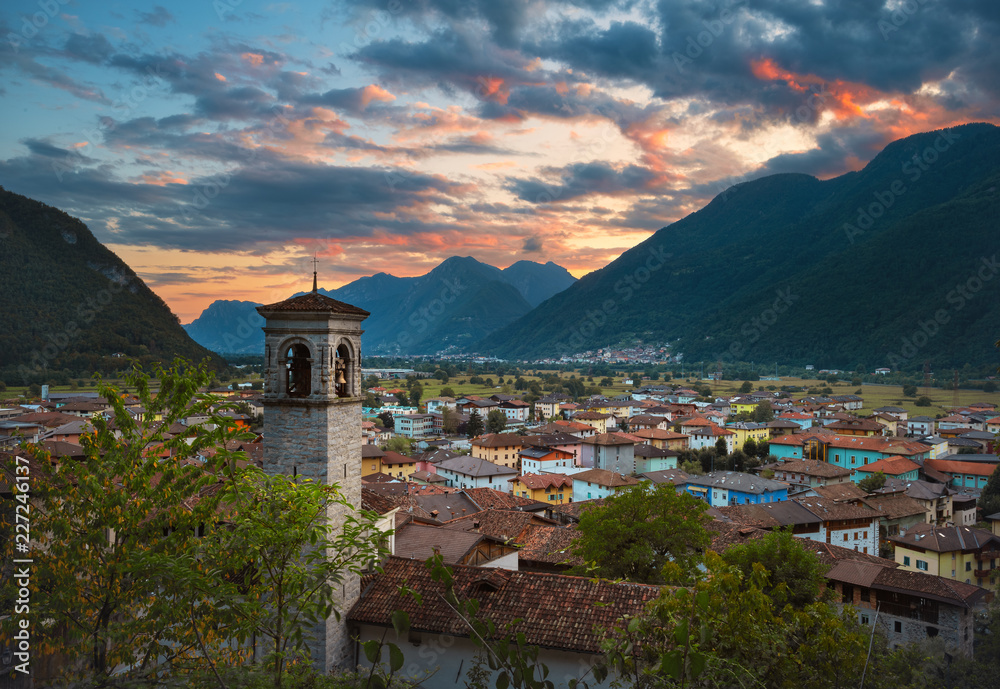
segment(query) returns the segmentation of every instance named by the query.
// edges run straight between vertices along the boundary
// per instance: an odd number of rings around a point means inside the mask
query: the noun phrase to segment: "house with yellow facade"
[[[1000,537],[989,531],[968,526],[936,526],[929,524],[918,524],[913,526],[903,535],[894,536],[889,539],[895,547],[895,560],[903,570],[919,571],[949,579],[979,586],[997,592],[1000,579]]]
[[[760,400],[749,398],[743,398],[742,397],[731,401],[730,404],[731,414],[736,415],[741,413],[752,414],[760,402]]]
[[[528,473],[509,480],[511,487],[511,491],[515,496],[523,497],[550,504],[567,504],[573,501],[573,481],[569,476],[558,474],[536,474]]]
[[[740,422],[726,424],[726,429],[735,434],[734,443],[735,448],[742,450],[747,440],[753,439],[756,444],[769,441],[770,436],[770,430],[767,425],[762,423]]]
[[[678,451],[688,449],[690,445],[690,436],[670,430],[650,429],[642,429],[633,432],[630,434],[640,438],[651,445],[657,448]]]
[[[585,424],[594,428],[597,434],[602,434],[607,433],[608,421],[612,418],[610,414],[593,411],[576,412],[572,417],[572,421]]]
[[[498,433],[496,434],[488,434],[478,437],[471,442],[471,456],[489,461],[497,465],[520,471],[520,466],[518,454],[523,447],[522,437],[513,433]]]
[[[408,480],[413,472],[418,470],[416,459],[387,449],[381,459],[381,472],[393,477]]]

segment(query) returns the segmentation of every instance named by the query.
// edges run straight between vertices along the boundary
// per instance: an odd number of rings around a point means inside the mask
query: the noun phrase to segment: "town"
[[[574,680],[579,667],[600,663],[608,631],[622,618],[638,616],[661,591],[659,573],[632,584],[618,576],[580,577],[588,564],[583,545],[595,515],[621,501],[669,490],[694,520],[703,518],[708,540],[701,549],[720,553],[787,533],[819,563],[827,599],[885,640],[886,651],[933,639],[954,656],[973,658],[978,623],[997,593],[1000,556],[1000,510],[981,509],[1000,498],[997,404],[980,401],[948,409],[948,415],[922,416],[890,404],[867,410],[861,394],[797,394],[744,382],[734,395],[713,395],[702,387],[656,382],[638,375],[597,381],[606,386],[629,385],[630,391],[611,396],[588,393],[581,379],[556,377],[581,394],[544,393],[540,381],[498,377],[500,393],[455,395],[446,373],[437,374],[442,394],[422,399],[421,391],[434,374],[406,369],[361,369],[359,325],[368,312],[313,292],[258,308],[266,320],[265,374],[262,384],[238,383],[202,390],[200,404],[170,420],[132,393],[113,400],[96,392],[43,392],[41,399],[0,408],[0,444],[7,459],[22,458],[41,477],[40,458],[85,464],[96,430],[127,423],[150,424],[158,433],[142,454],[167,463],[180,452],[196,468],[232,452],[267,473],[336,484],[348,500],[330,520],[341,524],[352,507],[373,514],[373,528],[385,534],[378,568],[348,580],[339,597],[344,621],[329,621],[308,644],[317,665],[327,671],[362,661],[370,644],[381,644],[400,609],[410,611],[405,666],[410,675],[428,672],[421,686],[444,686],[476,661],[477,649],[460,619],[432,598],[436,585],[424,563],[437,560],[495,623],[514,625],[553,675]],[[221,425],[241,437],[214,446],[198,440]],[[2,496],[12,504],[24,490],[11,468]],[[425,595],[425,606],[414,607],[396,589],[404,583]],[[600,614],[590,604],[595,598],[609,602]],[[494,388],[493,378],[468,381]]]

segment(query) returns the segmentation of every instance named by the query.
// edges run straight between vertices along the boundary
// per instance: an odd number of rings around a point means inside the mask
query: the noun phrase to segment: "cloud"
[[[593,195],[610,196],[635,196],[649,193],[662,179],[646,168],[634,165],[616,167],[604,162],[575,163],[560,170],[546,169],[558,179],[551,183],[539,178],[508,178],[506,187],[522,200],[534,203],[560,203],[570,200]]]
[[[539,253],[542,251],[543,243],[542,239],[538,237],[526,237],[522,245],[522,251],[530,253]]]
[[[138,22],[161,28],[176,21],[173,15],[164,7],[158,5],[154,7],[152,12],[135,11],[138,18]]]

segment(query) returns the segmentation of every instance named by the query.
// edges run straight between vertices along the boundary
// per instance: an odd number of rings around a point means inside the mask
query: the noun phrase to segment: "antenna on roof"
[[[313,283],[312,292],[317,294],[317,267],[318,261],[316,256],[314,253],[313,264],[314,264]]]

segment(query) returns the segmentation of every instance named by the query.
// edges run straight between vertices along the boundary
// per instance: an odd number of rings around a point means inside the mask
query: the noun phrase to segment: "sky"
[[[321,287],[333,288],[378,271],[406,277],[425,273],[450,255],[464,255],[503,268],[518,260],[555,261],[578,277],[598,269],[657,230],[697,210],[732,184],[783,171],[827,178],[861,168],[889,142],[908,135],[972,121],[1000,122],[1000,2],[989,0],[736,0],[342,0],[330,1],[180,0],[162,5],[98,0],[5,0],[0,12],[0,185],[78,216],[188,323],[215,299],[280,300],[311,285],[312,257],[318,256]]]

